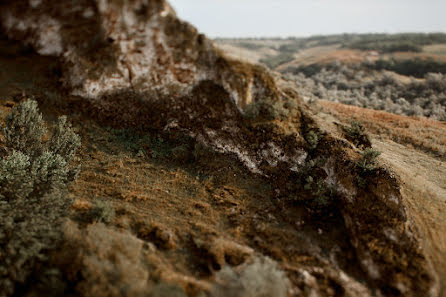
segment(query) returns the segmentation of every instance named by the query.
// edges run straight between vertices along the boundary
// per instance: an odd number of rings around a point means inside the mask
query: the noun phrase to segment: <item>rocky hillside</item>
[[[42,216],[54,208],[26,210],[19,214],[20,219],[6,220],[23,205],[12,199],[13,192],[1,193],[2,210],[0,261],[0,296],[198,296],[439,296],[439,279],[420,243],[417,228],[407,214],[398,176],[376,162],[376,156],[365,135],[353,136],[340,126],[341,133],[332,133],[319,122],[293,89],[278,81],[264,68],[228,59],[190,25],[179,20],[170,6],[164,0],[95,1],[13,0],[0,3],[2,39],[0,45],[0,93],[2,121],[11,122],[9,114],[20,111],[26,98],[36,98],[49,126],[58,115],[66,114],[82,138],[82,146],[77,156],[82,168],[77,178],[58,199],[72,204],[66,212]],[[3,139],[2,166],[11,166],[12,150]],[[39,234],[50,234],[57,238],[48,246]],[[35,211],[45,223],[41,229],[34,219]],[[23,226],[32,226],[32,232],[20,235]],[[32,201],[48,201],[40,196]],[[42,142],[54,141],[40,136]],[[6,174],[1,182],[11,180]]]

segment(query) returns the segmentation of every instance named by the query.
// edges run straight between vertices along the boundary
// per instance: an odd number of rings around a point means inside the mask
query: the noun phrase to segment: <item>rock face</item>
[[[181,131],[219,152],[233,154],[252,172],[275,181],[279,197],[303,195],[295,185],[302,176],[303,168],[313,160],[320,159],[329,160],[323,165],[311,166],[324,183],[336,189],[337,198],[332,207],[339,209],[349,240],[358,260],[356,264],[365,276],[366,286],[355,280],[334,263],[327,260],[327,267],[310,272],[304,269],[298,270],[299,280],[292,284],[313,287],[310,291],[321,296],[328,295],[318,289],[314,275],[327,274],[346,292],[359,296],[438,296],[437,283],[429,265],[407,220],[397,180],[387,171],[381,170],[370,180],[368,189],[364,190],[357,185],[355,161],[359,156],[357,150],[346,142],[323,132],[312,120],[305,106],[291,91],[277,86],[273,78],[262,67],[229,60],[216,50],[210,41],[190,25],[179,20],[170,6],[164,0],[87,0],[71,1],[41,0],[12,0],[2,2],[0,9],[2,31],[10,38],[31,46],[38,54],[56,57],[61,63],[60,82],[82,111],[110,124],[128,126],[148,127],[162,131]],[[248,110],[266,98],[272,103],[261,108],[254,119],[247,117]],[[263,112],[270,108],[278,114],[266,119]]]
[[[33,0],[35,1],[9,1],[1,12],[2,25],[4,30],[10,38],[24,41],[32,45],[39,54],[59,57],[63,62],[63,81],[73,94],[92,99],[99,98],[105,93],[131,89],[136,92],[143,92],[159,97],[184,93],[200,82],[206,80],[212,80],[223,86],[236,102],[241,105],[259,97],[276,95],[271,79],[258,68],[235,63],[228,63],[214,48],[211,42],[190,25],[178,19],[170,5],[164,1],[92,1],[88,0],[74,1]]]

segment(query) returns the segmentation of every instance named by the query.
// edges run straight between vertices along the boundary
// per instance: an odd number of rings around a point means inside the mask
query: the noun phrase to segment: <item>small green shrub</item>
[[[131,129],[110,129],[111,135],[110,140],[119,144],[123,146],[126,150],[134,155],[146,156],[144,147],[152,140],[146,135],[141,135],[135,131]]]
[[[310,149],[316,149],[319,143],[320,139],[320,137],[318,133],[313,130],[310,130],[305,136],[305,138],[308,144]]]
[[[377,159],[377,157],[382,153],[372,148],[368,148],[361,152],[362,158],[357,164],[362,172],[365,173],[373,171],[376,169]]]
[[[349,140],[356,146],[370,147],[371,143],[369,138],[365,131],[365,129],[361,123],[356,121],[352,121],[350,127],[345,127],[343,128],[346,135],[346,138]]]
[[[60,242],[61,236],[60,226],[69,204],[69,200],[65,198],[62,192],[54,191],[41,197],[35,196],[31,196],[26,199],[15,199],[8,201],[0,200],[0,296],[13,296],[16,291],[17,286],[24,286],[29,280],[29,276],[36,271],[36,267],[45,267],[45,261],[47,261],[49,252],[56,248]]]
[[[65,117],[61,117],[49,141],[42,141],[48,131],[37,107],[37,102],[28,99],[15,107],[6,119],[6,125],[1,129],[5,140],[6,154],[0,161],[0,296],[10,296],[19,294],[16,290],[16,286],[26,287],[32,273],[39,267],[45,266],[48,253],[59,245],[61,234],[60,226],[70,201],[64,197],[65,186],[69,180],[70,172],[74,172],[71,163],[80,144],[80,139],[67,122]]]
[[[95,202],[94,206],[91,210],[91,215],[95,222],[100,222],[109,223],[114,219],[115,215],[115,210],[112,204],[108,202],[107,202],[97,201],[99,202]]]
[[[357,185],[361,188],[366,188],[367,186],[367,177],[373,174],[377,168],[377,157],[382,153],[378,151],[371,148],[368,148],[361,152],[362,157],[360,161],[356,162],[359,169],[359,174],[357,178]]]
[[[27,197],[33,190],[33,178],[30,174],[30,169],[31,165],[29,157],[21,152],[15,150],[12,154],[0,160],[0,200],[5,199],[15,199]]]
[[[293,104],[287,101],[280,100],[274,101],[268,98],[263,98],[263,99],[253,102],[246,107],[244,114],[245,118],[252,120],[265,120],[269,121],[276,120],[284,120],[288,118],[290,114],[291,110],[294,106]]]
[[[39,196],[56,189],[64,187],[67,182],[74,179],[79,169],[71,164],[75,154],[81,144],[80,139],[64,116],[59,118],[58,122],[48,142],[44,142],[43,138],[48,131],[37,107],[37,102],[33,100],[26,100],[16,106],[6,118],[6,126],[2,128],[6,146],[11,153],[2,160],[0,172],[0,195],[3,199],[24,198],[31,194]]]
[[[255,257],[252,263],[245,264],[239,269],[235,270],[228,266],[223,267],[223,269],[216,274],[217,282],[212,289],[211,296],[216,297],[249,297],[253,296],[260,297],[283,297],[287,296],[288,290],[290,283],[286,275],[279,267],[275,261],[267,257]]]
[[[6,140],[6,145],[9,149],[23,152],[25,154],[32,156],[40,154],[44,149],[42,141],[47,132],[42,116],[39,112],[37,102],[33,100],[27,100],[13,108],[10,114],[5,118],[6,125],[2,130],[3,133]]]
[[[81,145],[81,140],[79,135],[75,133],[74,129],[72,127],[71,123],[68,122],[66,116],[62,116],[58,118],[58,122],[54,129],[49,143],[49,147],[53,153],[64,157],[65,161],[69,164],[73,159],[77,150],[78,150]]]
[[[62,156],[54,153],[46,151],[44,152],[34,160],[31,170],[31,175],[33,178],[33,183],[34,193],[37,195],[42,195],[45,193],[64,187],[68,181],[68,177],[69,169],[66,162]]]

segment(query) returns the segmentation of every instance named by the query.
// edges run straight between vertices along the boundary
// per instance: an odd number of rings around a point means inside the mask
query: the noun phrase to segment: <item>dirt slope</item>
[[[380,157],[380,162],[393,170],[401,179],[404,201],[410,215],[411,219],[415,221],[418,230],[421,234],[422,242],[438,273],[442,285],[441,296],[446,296],[446,285],[444,281],[446,277],[446,231],[446,218],[444,212],[446,205],[446,165],[442,154],[438,155],[438,151],[429,149],[436,141],[435,147],[444,149],[446,145],[445,138],[441,136],[446,132],[446,126],[442,123],[430,120],[393,115],[388,113],[349,106],[325,101],[320,101],[323,108],[318,114],[323,120],[328,122],[339,121],[349,126],[351,120],[361,121],[367,127],[367,131],[371,133],[373,146],[382,153]],[[335,118],[327,117],[326,113],[333,114]],[[404,126],[404,131],[399,130]]]

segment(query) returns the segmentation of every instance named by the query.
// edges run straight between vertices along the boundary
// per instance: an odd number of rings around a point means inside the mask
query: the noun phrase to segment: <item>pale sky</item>
[[[320,34],[359,33],[371,32],[375,33],[420,32],[446,32],[446,0],[167,0],[175,9],[180,18],[193,24],[203,33],[211,37],[237,37],[306,36]]]

